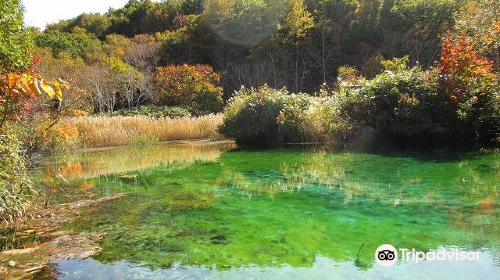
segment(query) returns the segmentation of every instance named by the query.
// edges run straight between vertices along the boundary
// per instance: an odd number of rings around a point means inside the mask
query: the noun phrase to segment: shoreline
[[[78,218],[85,209],[104,203],[125,197],[126,193],[120,193],[113,195],[91,200],[82,200],[70,203],[60,204],[47,207],[37,202],[30,216],[13,234],[19,234],[18,238],[25,238],[25,243],[17,248],[0,251],[0,275],[7,279],[16,278],[25,279],[43,271],[49,268],[51,261],[72,258],[85,258],[93,256],[102,251],[100,244],[106,233],[102,232],[87,232],[77,233],[70,230],[59,230],[61,226]]]
[[[215,140],[207,138],[194,138],[192,139],[188,139],[170,140],[166,141],[136,144],[124,145],[109,146],[97,147],[91,147],[85,148],[85,147],[73,149],[69,149],[64,151],[48,153],[42,153],[43,156],[50,155],[57,155],[71,153],[69,154],[74,154],[90,152],[94,152],[107,151],[117,149],[146,146],[172,145],[189,144],[208,144],[212,145],[223,144],[236,144],[236,142],[232,140]]]

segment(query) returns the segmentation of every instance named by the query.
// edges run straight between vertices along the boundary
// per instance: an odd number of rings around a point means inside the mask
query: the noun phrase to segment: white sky
[[[129,0],[22,0],[25,7],[25,22],[27,26],[34,26],[39,27],[42,29],[49,23],[57,22],[62,19],[68,19],[73,18],[84,12],[89,13],[95,13],[97,12],[102,13],[107,12],[110,7],[115,8],[123,7]]]

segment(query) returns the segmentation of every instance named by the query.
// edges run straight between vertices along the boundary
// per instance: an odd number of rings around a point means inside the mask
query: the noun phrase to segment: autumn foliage
[[[500,115],[499,104],[500,100],[498,94],[499,86],[494,69],[493,62],[489,59],[479,54],[474,44],[474,39],[464,34],[457,35],[449,32],[443,40],[439,66],[440,76],[439,84],[440,90],[451,102],[452,108],[454,108],[457,116],[460,121],[456,125],[462,127],[464,133],[469,129],[476,142],[487,143],[498,137],[500,132],[499,127]]]
[[[182,106],[193,109],[197,113],[210,113],[219,112],[223,108],[222,89],[219,85],[220,74],[214,71],[212,67],[207,65],[190,65],[185,64],[181,65],[169,65],[165,67],[161,67],[157,68],[155,76],[155,82],[157,89],[154,99],[155,105]]]
[[[53,106],[59,107],[62,97],[62,88],[68,87],[68,84],[61,80],[55,80],[51,82],[48,82],[41,78],[39,74],[29,71],[22,73],[16,73],[10,72],[0,75],[0,112],[1,116],[0,123],[0,130],[7,120],[14,120],[18,117],[25,105],[23,101],[41,96],[42,92],[46,93]]]
[[[493,63],[488,59],[478,54],[477,53],[473,44],[465,35],[455,37],[448,34],[443,40],[439,69],[442,75],[440,83],[441,87],[448,93],[454,102],[459,102],[466,98],[468,90],[477,80],[487,80],[494,79],[493,68]]]

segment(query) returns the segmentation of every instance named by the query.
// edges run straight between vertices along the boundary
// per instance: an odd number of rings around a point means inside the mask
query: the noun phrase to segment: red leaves
[[[473,45],[466,36],[462,35],[457,38],[453,38],[452,36],[448,36],[443,39],[442,50],[440,57],[440,61],[439,70],[444,74],[472,77],[479,77],[491,74],[493,67],[492,62],[486,58],[481,56],[476,53]]]
[[[454,36],[448,31],[447,37],[443,38],[439,69],[442,74],[440,85],[443,90],[448,93],[453,101],[458,102],[466,97],[469,87],[478,79],[486,79],[493,78],[493,63],[488,59],[478,54],[477,53],[470,39],[464,35]]]

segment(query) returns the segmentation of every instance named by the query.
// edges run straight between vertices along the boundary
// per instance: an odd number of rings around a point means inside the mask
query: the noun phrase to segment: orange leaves
[[[185,64],[181,65],[170,65],[157,68],[155,76],[156,84],[159,90],[155,97],[155,102],[159,105],[190,105],[200,92],[207,91],[221,90],[217,85],[220,79],[220,75],[214,71],[212,67],[208,65],[192,65]]]
[[[63,124],[58,124],[52,127],[52,130],[57,133],[58,136],[67,141],[73,139],[74,139],[79,136],[79,132],[76,126],[69,124],[65,123]]]
[[[38,86],[40,78],[36,75],[11,73],[8,73],[0,76],[0,85],[2,93],[1,93],[4,97],[4,98],[17,101],[21,98],[32,98],[40,95],[41,92]]]
[[[161,80],[167,83],[171,83],[175,87],[182,88],[180,87],[184,86],[182,82],[203,82],[218,83],[220,76],[218,73],[214,72],[212,67],[208,65],[192,65],[185,64],[177,66],[175,65],[170,65],[163,67],[157,68],[156,77]]]
[[[482,56],[477,53],[473,44],[469,38],[464,35],[454,36],[450,32],[443,38],[439,69],[442,74],[440,85],[455,103],[468,98],[467,93],[476,80],[480,80],[484,82],[494,78],[493,69],[493,63],[487,58]],[[477,98],[472,100],[477,100]]]
[[[60,102],[62,99],[62,92],[61,88],[68,88],[69,84],[63,80],[59,80],[51,82],[44,81],[38,74],[26,73],[20,74],[12,72],[0,75],[0,86],[2,98],[11,100],[16,102],[21,98],[33,98],[38,97],[44,92],[48,95],[51,100],[57,100]]]
[[[71,109],[71,108],[66,110],[65,116],[72,117],[84,117],[89,115],[86,111],[75,109]]]
[[[444,74],[472,77],[479,77],[491,74],[493,67],[492,62],[486,58],[479,55],[476,52],[473,45],[466,36],[462,35],[457,38],[453,38],[451,35],[443,39],[441,56],[440,57],[440,61],[439,70]]]
[[[0,128],[1,130],[7,121],[17,120],[27,111],[24,100],[40,97],[44,92],[49,97],[51,108],[59,109],[60,107],[63,96],[62,89],[69,88],[69,84],[66,82],[60,79],[49,82],[42,79],[41,76],[28,70],[27,72],[21,73],[9,72],[0,74]]]

